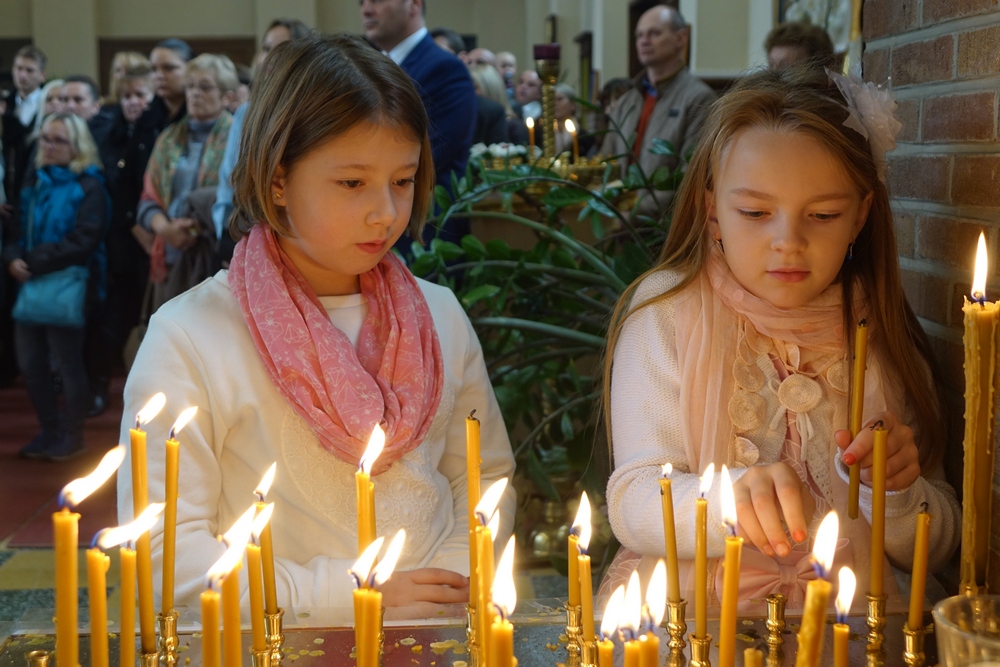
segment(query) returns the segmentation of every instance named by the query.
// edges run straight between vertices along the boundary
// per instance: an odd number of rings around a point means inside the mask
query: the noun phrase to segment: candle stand
[[[667,629],[669,637],[668,647],[674,652],[680,652],[687,646],[684,639],[687,629],[685,614],[686,608],[686,600],[683,599],[676,602],[668,602],[667,613]]]
[[[766,597],[767,609],[767,614],[766,627],[768,631],[766,642],[771,649],[770,654],[778,653],[777,648],[785,642],[782,636],[786,625],[785,618],[785,608],[787,600],[783,594],[773,594]]]
[[[26,657],[29,667],[48,667],[51,656],[50,652],[46,650],[35,650],[28,653]]]
[[[157,624],[159,632],[158,641],[158,654],[165,667],[174,667],[178,661],[178,647],[179,643],[177,629],[178,611],[172,610],[166,614],[161,613],[157,615]]]
[[[271,651],[268,647],[263,650],[256,651],[251,648],[250,652],[251,656],[251,661],[252,667],[271,667]]]
[[[683,650],[674,649],[670,649],[666,663],[667,667],[687,667],[687,656]]]
[[[910,629],[908,624],[903,628],[904,638],[904,645],[903,660],[908,667],[923,667],[925,659],[924,647],[925,629],[923,626],[916,629]]]
[[[543,140],[543,153],[545,157],[551,159],[556,156],[555,145],[555,87],[558,82],[560,70],[560,44],[538,44],[533,47],[536,64],[536,70],[542,83],[542,112],[540,120]]]
[[[582,641],[581,660],[581,667],[597,667],[597,653],[596,640],[592,639],[589,641]]]
[[[783,650],[778,646],[770,646],[765,659],[765,663],[767,667],[782,667],[785,663],[785,658]]]
[[[466,639],[469,658],[468,662],[471,667],[475,667],[480,664],[480,655],[476,632],[477,614],[476,609],[474,605],[466,605],[467,624],[466,629]]]
[[[887,595],[883,594],[879,596],[867,595],[868,609],[867,615],[868,637],[868,653],[877,653],[882,651],[885,639],[884,630],[886,623],[886,607]]]
[[[271,654],[270,661],[272,665],[280,665],[282,658],[282,648],[284,643],[283,622],[284,609],[279,607],[277,612],[273,614],[265,614],[265,635],[267,644]]]
[[[566,610],[566,622],[565,633],[568,639],[566,647],[568,655],[568,665],[579,665],[582,657],[582,648],[583,644],[582,640],[581,619],[581,605],[572,605],[567,604],[565,608]]]
[[[159,660],[160,658],[159,653],[140,653],[139,658],[139,667],[159,667]]]
[[[699,638],[692,634],[690,637],[691,649],[691,658],[690,663],[691,667],[711,667],[710,654],[711,650],[712,636],[707,634],[703,638]]]

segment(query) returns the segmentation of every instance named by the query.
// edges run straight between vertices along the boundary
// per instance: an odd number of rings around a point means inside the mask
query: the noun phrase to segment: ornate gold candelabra
[[[887,595],[883,594],[879,596],[867,595],[868,608],[867,617],[867,625],[869,630],[868,637],[868,653],[878,653],[882,651],[885,638],[884,634],[884,630],[886,623],[886,607]]]
[[[26,657],[29,667],[48,667],[51,656],[50,652],[46,650],[35,650],[28,653]]]
[[[161,613],[156,616],[159,633],[158,640],[158,654],[161,660],[166,667],[176,667],[178,660],[178,651],[179,641],[177,631],[178,612],[172,609],[168,614]]]
[[[271,651],[269,647],[259,651],[255,651],[251,647],[250,651],[252,663],[252,667],[270,667],[271,663]]]
[[[555,147],[555,133],[554,129],[555,117],[554,99],[555,95],[555,86],[558,80],[560,64],[560,44],[536,44],[534,48],[534,55],[536,62],[536,70],[542,82],[542,104],[541,127],[543,139],[543,156],[548,159],[554,159],[556,154]]]
[[[277,612],[273,614],[265,614],[265,633],[268,649],[271,653],[270,661],[271,665],[279,665],[283,657],[282,650],[284,640],[283,627],[283,621],[284,609],[279,607]]]
[[[925,632],[925,628],[922,626],[916,629],[910,629],[908,624],[903,628],[904,638],[904,648],[903,657],[905,664],[909,667],[922,667],[925,660],[924,646]]]
[[[581,605],[569,605],[567,602],[566,609],[566,622],[565,631],[567,638],[567,649],[568,657],[567,664],[571,666],[579,665],[581,661],[583,650],[583,646],[581,624],[581,619],[582,609]]]
[[[691,667],[711,667],[710,654],[712,636],[707,634],[702,638],[698,638],[693,634],[689,637],[691,645],[691,658],[690,663]]]
[[[684,639],[687,629],[685,613],[686,613],[686,600],[683,599],[676,602],[668,602],[667,613],[667,629],[669,637],[668,646],[672,651],[682,651],[687,646]]]
[[[477,613],[474,605],[470,604],[467,607],[467,626],[466,630],[468,654],[469,658],[468,663],[473,667],[480,665],[478,640],[476,632]]]
[[[767,614],[766,627],[768,631],[766,642],[771,649],[771,653],[775,653],[776,648],[781,646],[784,642],[782,635],[786,625],[785,618],[785,608],[787,600],[783,594],[773,594],[766,597],[767,609]]]
[[[592,638],[589,641],[584,639],[581,643],[581,667],[596,667],[597,663],[597,655],[596,640]]]
[[[139,656],[139,667],[159,667],[159,653],[153,652],[155,653],[141,653]]]

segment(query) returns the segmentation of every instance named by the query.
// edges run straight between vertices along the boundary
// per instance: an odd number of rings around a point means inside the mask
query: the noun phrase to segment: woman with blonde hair
[[[504,110],[507,140],[509,143],[520,144],[526,144],[528,137],[527,129],[523,122],[513,110],[506,92],[503,80],[497,69],[490,65],[480,64],[470,67],[470,72],[477,94],[502,106]]]
[[[46,118],[40,131],[35,169],[27,174],[17,215],[19,238],[5,247],[2,256],[3,265],[22,286],[14,306],[16,351],[20,368],[42,431],[18,453],[23,457],[62,461],[84,452],[83,425],[89,401],[89,386],[84,362],[85,314],[88,298],[102,297],[104,276],[103,238],[109,217],[109,204],[96,148],[84,120],[69,113],[56,113]],[[61,411],[52,372],[53,366],[60,377],[64,401]],[[55,300],[67,306],[62,312],[50,307]],[[45,285],[57,281],[60,286],[47,293]]]

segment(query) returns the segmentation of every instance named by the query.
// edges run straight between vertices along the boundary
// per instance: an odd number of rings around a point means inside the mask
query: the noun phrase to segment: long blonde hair
[[[43,122],[41,130],[54,122],[61,122],[66,129],[73,154],[73,158],[67,168],[77,174],[81,173],[90,166],[102,167],[97,147],[85,121],[77,115],[64,112],[59,112],[46,117]],[[43,167],[43,152],[39,147],[35,160],[37,169]]]
[[[605,361],[603,401],[609,445],[611,441],[610,407],[611,373],[614,350],[623,326],[631,312],[676,294],[690,284],[706,263],[710,240],[707,228],[706,193],[714,189],[714,174],[723,152],[740,132],[750,128],[803,133],[819,141],[838,160],[862,197],[872,193],[872,204],[865,224],[855,240],[852,260],[844,262],[838,278],[843,290],[845,332],[855,331],[855,314],[850,306],[856,288],[866,296],[872,347],[879,355],[890,378],[898,382],[916,416],[921,468],[926,471],[940,463],[946,442],[942,400],[930,383],[924,368],[913,358],[923,358],[936,377],[936,368],[929,341],[906,300],[901,282],[891,210],[886,186],[879,180],[870,146],[859,133],[842,125],[849,115],[843,98],[824,71],[798,69],[779,72],[766,70],[746,76],[713,105],[674,202],[670,229],[656,266],[635,281],[618,300],[609,329]],[[637,287],[652,271],[670,270],[682,276],[676,287],[641,304],[631,304]]]

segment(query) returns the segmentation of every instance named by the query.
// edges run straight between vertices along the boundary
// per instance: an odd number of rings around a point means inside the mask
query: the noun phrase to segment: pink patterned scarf
[[[239,303],[260,356],[275,386],[314,431],[323,446],[343,461],[358,464],[375,424],[381,424],[386,433],[386,447],[374,465],[373,474],[384,472],[397,460],[420,444],[427,432],[439,406],[443,382],[443,361],[438,337],[425,297],[409,270],[390,251],[374,269],[360,275],[361,294],[370,306],[355,350],[346,335],[333,325],[315,293],[279,246],[273,231],[265,224],[257,224],[235,249],[228,276],[229,284]]]

